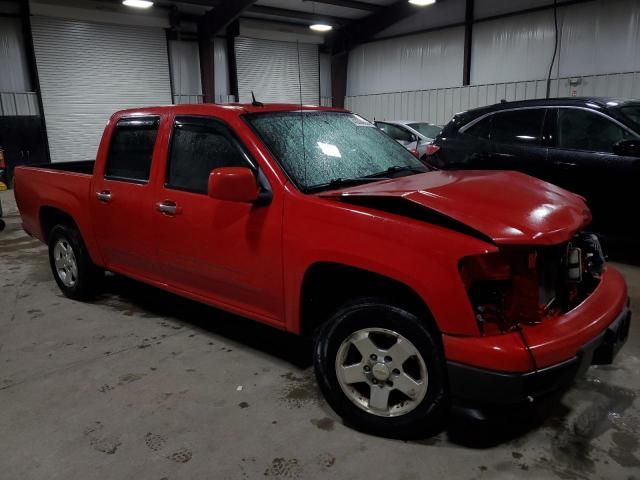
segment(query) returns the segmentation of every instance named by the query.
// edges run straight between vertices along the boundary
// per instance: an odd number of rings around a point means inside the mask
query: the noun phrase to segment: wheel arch
[[[305,272],[300,291],[300,332],[305,336],[312,336],[322,324],[326,322],[332,313],[349,300],[360,297],[376,297],[396,306],[404,308],[415,315],[424,322],[436,338],[440,339],[441,333],[435,321],[433,314],[424,300],[412,287],[400,281],[383,274],[345,264],[334,262],[323,261],[310,265]]]

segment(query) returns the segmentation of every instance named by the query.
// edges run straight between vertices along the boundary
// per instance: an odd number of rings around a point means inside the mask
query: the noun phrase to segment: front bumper
[[[582,375],[591,364],[610,364],[627,339],[630,326],[631,312],[627,304],[604,331],[580,348],[575,356],[565,361],[530,372],[522,373],[499,372],[475,367],[451,361],[447,362],[450,392],[453,399],[485,404],[515,404],[530,401],[548,394],[568,388],[578,376]]]

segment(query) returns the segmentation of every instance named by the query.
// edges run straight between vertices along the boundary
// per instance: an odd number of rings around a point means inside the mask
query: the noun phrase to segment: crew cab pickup
[[[314,360],[319,385],[330,405],[353,427],[392,437],[418,434],[439,422],[453,399],[485,405],[526,402],[570,385],[574,377],[593,363],[610,363],[627,336],[631,320],[626,287],[622,274],[606,264],[596,236],[585,231],[592,217],[582,198],[543,181],[513,171],[433,171],[362,117],[342,110],[294,105],[181,105],[118,111],[107,123],[95,161],[16,168],[16,196],[25,231],[48,244],[52,274],[64,294],[75,299],[89,299],[105,269],[276,327],[315,339]]]

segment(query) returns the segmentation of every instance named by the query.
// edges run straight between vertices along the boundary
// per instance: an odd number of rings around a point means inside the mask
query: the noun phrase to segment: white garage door
[[[258,101],[269,102],[300,103],[300,84],[302,88],[302,103],[318,105],[319,101],[319,61],[318,46],[314,44],[288,42],[242,37],[236,37],[235,47],[238,80],[239,102],[250,102],[252,90]]]
[[[107,120],[113,112],[125,108],[167,104],[171,103],[171,96],[166,38],[162,28],[102,24],[38,16],[33,16],[32,21],[34,46],[52,162],[84,160],[95,158],[97,147]]]

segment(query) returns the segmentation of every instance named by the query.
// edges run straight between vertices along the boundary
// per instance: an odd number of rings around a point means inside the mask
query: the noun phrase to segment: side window
[[[112,134],[105,171],[105,178],[134,181],[148,181],[155,142],[159,124],[159,117],[121,118],[116,125]]]
[[[380,128],[387,134],[397,141],[410,142],[414,141],[413,136],[409,131],[401,127],[395,125],[389,124],[381,123],[379,128]]]
[[[545,109],[529,109],[510,111],[497,113],[493,115],[491,134],[491,140],[500,143],[528,145],[541,145],[542,130],[545,113]]]
[[[467,129],[466,129],[464,133],[473,136],[486,139],[489,139],[492,116],[489,116],[479,121]]]
[[[558,110],[558,124],[557,144],[558,148],[612,153],[614,144],[622,140],[633,137],[627,131],[607,118],[595,113],[584,110],[564,108]]]
[[[209,175],[212,170],[220,167],[251,166],[243,154],[232,139],[231,135],[226,126],[212,119],[179,117],[175,121],[169,156],[166,182],[168,187],[206,194]]]

